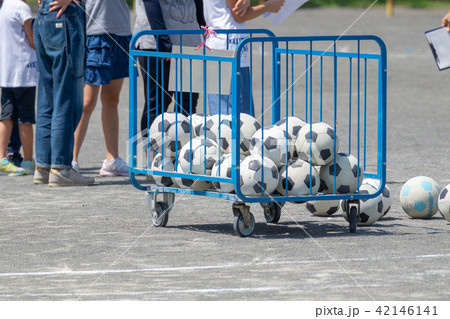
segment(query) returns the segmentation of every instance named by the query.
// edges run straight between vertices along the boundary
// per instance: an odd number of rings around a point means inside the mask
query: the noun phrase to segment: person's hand
[[[447,27],[447,32],[450,32],[450,10],[442,19],[442,25],[443,27]]]
[[[247,10],[250,5],[250,0],[237,0],[236,4],[235,5],[232,9],[233,13],[234,13],[240,16],[243,16]]]
[[[63,14],[66,9],[70,4],[72,1],[72,0],[55,0],[49,4],[50,6],[49,12],[53,12],[54,11],[59,10],[57,14],[57,18],[58,18]],[[73,3],[74,2],[78,4],[78,2],[77,0],[73,0]]]
[[[279,12],[285,1],[286,0],[270,0],[266,2],[266,4],[268,7],[268,11],[271,12],[275,13]]]

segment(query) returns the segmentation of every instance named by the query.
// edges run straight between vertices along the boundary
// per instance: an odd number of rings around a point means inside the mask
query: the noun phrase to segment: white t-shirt
[[[3,4],[0,10],[0,87],[29,87],[36,86],[38,77],[37,68],[37,62],[35,50],[30,45],[26,36],[24,28],[24,22],[33,17],[31,9],[27,4],[20,0],[3,0]]]
[[[246,29],[246,23],[238,23],[234,18],[228,5],[226,0],[209,0],[203,2],[204,6],[204,16],[207,24],[210,29]],[[227,50],[235,50],[240,41],[249,35],[241,33],[242,34],[229,34],[227,43],[227,34],[217,34],[217,37],[211,36],[207,40],[206,44],[210,49]],[[249,67],[248,50],[248,46],[246,45],[241,52],[241,67]]]

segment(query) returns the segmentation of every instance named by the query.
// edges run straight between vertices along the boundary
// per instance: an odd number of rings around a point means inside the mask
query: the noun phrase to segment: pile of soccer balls
[[[441,190],[437,182],[431,178],[424,176],[416,176],[416,177],[409,179],[403,186],[400,193],[400,203],[405,213],[409,215],[411,218],[418,219],[426,219],[430,218],[439,211],[442,216],[448,221],[450,222],[450,184],[445,187]]]
[[[297,117],[288,117],[281,120],[274,125],[261,127],[256,118],[241,112],[239,125],[240,137],[239,143],[240,155],[240,190],[244,196],[267,196],[274,194],[289,196],[315,195],[319,193],[342,194],[360,192],[371,193],[379,188],[374,181],[364,180],[363,171],[354,155],[339,152],[339,140],[333,128],[324,122],[308,123]],[[234,192],[234,184],[218,182],[211,183],[201,176],[209,176],[227,178],[232,178],[232,119],[230,115],[212,115],[196,114],[186,117],[181,114],[167,112],[157,117],[151,126],[149,136],[151,148],[158,153],[152,164],[152,170],[175,171],[188,174],[190,178],[173,178],[154,175],[155,181],[158,185],[168,187],[176,186],[198,190],[205,190],[213,188],[217,191],[229,193]],[[389,196],[382,196],[363,202],[361,225],[369,225],[385,214],[390,206],[390,192],[386,187]],[[328,216],[338,211],[340,206],[344,207],[346,203],[337,201],[317,201],[307,203],[307,209],[316,216]]]

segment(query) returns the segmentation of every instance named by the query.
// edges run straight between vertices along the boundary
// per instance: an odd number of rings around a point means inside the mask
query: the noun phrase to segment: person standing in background
[[[38,74],[37,69],[36,54],[34,48],[33,34],[31,29],[32,13],[30,8],[24,1],[16,0],[4,0],[0,8],[0,72],[1,104],[2,110],[0,120],[0,172],[15,175],[34,174],[33,145],[33,124],[35,124],[35,102],[37,79]],[[13,124],[19,122],[19,133],[23,146],[25,160],[18,166],[8,160],[6,151],[13,129]]]
[[[88,50],[85,78],[83,114],[75,132],[75,141],[72,166],[79,171],[78,156],[88,128],[90,118],[96,106],[99,94],[102,105],[102,112],[101,117],[106,149],[106,157],[100,170],[100,175],[107,176],[128,176],[128,164],[119,157],[119,122],[118,107],[120,94],[124,80],[128,75],[128,60],[129,45],[131,38],[130,11],[125,0],[110,0],[106,1],[86,0],[87,30],[87,41],[86,46]]]
[[[36,48],[39,76],[36,130],[36,167],[34,178],[34,184],[48,184],[52,187],[63,186],[82,186],[94,184],[94,178],[82,176],[78,171],[72,169],[72,161],[75,130],[81,117],[83,104],[83,81],[85,69],[85,43],[86,39],[85,26],[85,12],[81,1],[73,0],[41,0],[34,28],[34,40]]]

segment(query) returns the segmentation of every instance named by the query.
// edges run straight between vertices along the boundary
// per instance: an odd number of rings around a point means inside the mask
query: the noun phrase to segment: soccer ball
[[[219,121],[219,114],[214,114],[216,115],[210,115],[206,117],[206,122],[203,122],[195,127],[194,130],[196,138],[197,137],[206,137],[217,143],[218,141]],[[221,115],[221,119],[222,118],[226,115]]]
[[[381,218],[387,214],[392,204],[392,197],[391,192],[388,186],[386,184],[385,187],[382,192],[382,206],[383,206]],[[366,178],[362,181],[362,185],[366,184],[370,184],[371,185],[376,189],[378,189],[380,185],[380,181],[378,179]]]
[[[286,132],[286,128],[289,135],[290,135],[289,144],[291,155],[291,159],[295,159],[298,158],[298,154],[295,147],[295,144],[298,134],[302,127],[303,127],[308,124],[307,123],[301,119],[293,116],[291,117],[284,118],[278,121],[275,125],[281,128],[285,132]]]
[[[189,123],[192,129],[192,132],[194,137],[198,137],[200,135],[197,135],[197,131],[200,132],[204,126],[204,123],[207,121],[208,117],[209,116],[202,113],[194,113],[187,118]]]
[[[438,202],[438,208],[442,216],[449,222],[450,222],[450,196],[449,192],[450,188],[450,184],[449,184],[440,191]]]
[[[382,193],[374,198],[366,199],[361,199],[359,209],[360,209],[359,218],[357,225],[360,226],[370,226],[382,217],[383,211],[383,198]],[[376,187],[370,183],[363,183],[359,188],[359,194],[367,195],[376,193],[378,187]],[[342,200],[341,203],[342,214],[348,222],[347,202],[346,200]]]
[[[178,164],[178,168],[177,172],[180,173],[190,174],[192,178],[180,178],[178,177],[174,178],[175,182],[180,188],[197,190],[202,191],[204,191],[211,187],[211,182],[198,179],[195,178],[195,174],[191,174],[189,172],[188,170],[186,171],[183,170],[180,164]],[[207,171],[207,175],[211,174]]]
[[[246,113],[240,113],[240,151],[242,155],[246,156],[250,155],[250,150],[251,140],[253,136],[261,127],[258,121],[252,116]]]
[[[256,131],[251,140],[250,153],[252,155],[257,155],[266,157],[270,159],[274,162],[277,167],[282,167],[280,166],[286,165],[286,161],[290,159],[290,154],[288,146],[289,134],[287,138],[285,134],[281,128],[277,126],[270,126],[263,128]]]
[[[166,112],[159,115],[153,122],[150,128],[149,137],[150,148],[160,153],[164,153],[164,156],[174,157],[189,140],[190,136],[190,127],[189,122],[183,114],[172,112]]]
[[[172,172],[176,171],[175,170],[175,164],[174,160],[170,157],[166,156],[162,160],[162,154],[157,154],[152,163],[151,168],[153,170]],[[157,185],[167,187],[171,187],[175,185],[175,182],[171,177],[158,175],[152,175]]]
[[[431,218],[438,210],[437,203],[440,191],[438,184],[431,178],[423,176],[417,176],[407,181],[402,187],[400,195],[400,203],[405,213],[411,217],[420,219]]]
[[[190,141],[182,147],[181,151],[180,151],[178,160],[181,167],[184,172],[189,172],[195,174],[204,174],[206,170],[206,172],[210,172],[215,162],[217,161],[219,152],[217,144],[211,140],[207,138],[199,137],[195,137]]]
[[[215,177],[230,178],[232,177],[232,154],[227,154],[222,156],[220,160],[215,163],[213,167],[211,172],[211,176]],[[213,185],[217,191],[225,193],[230,193],[234,191],[234,187],[233,183],[213,182]],[[242,155],[240,155],[240,163],[246,158]]]
[[[221,147],[221,154],[231,153],[232,127],[232,120],[231,115],[221,115],[221,120],[217,134],[219,146]]]
[[[240,171],[240,182],[242,194],[246,196],[261,196],[263,189],[265,190],[263,196],[267,196],[273,192],[274,192],[278,185],[279,179],[279,172],[274,162],[268,158],[257,155],[249,155],[241,162]],[[262,179],[264,174],[264,180]]]
[[[363,178],[363,171],[356,158],[352,155],[344,153],[338,153],[336,156],[336,165],[334,161],[320,168],[321,187],[320,190],[327,193],[334,193],[334,176],[336,176],[336,193],[341,194],[354,193],[358,189],[362,182]],[[358,182],[358,175],[359,177],[359,185]]]
[[[320,184],[320,179],[319,174],[315,168],[308,163],[300,159],[295,160],[297,161],[291,161],[286,172],[286,166],[283,166],[280,170],[280,180],[278,185],[277,190],[281,195],[292,196],[313,195],[317,194]],[[287,183],[287,195],[286,192],[286,181]]]
[[[340,201],[338,200],[320,200],[316,201],[309,201],[306,203],[306,207],[309,212],[316,216],[325,217],[331,216],[332,215],[338,211],[340,206],[339,207]]]
[[[332,127],[322,121],[311,125],[306,125],[299,131],[295,146],[299,157],[304,160],[309,162],[314,165],[320,165],[320,166],[328,164],[333,161],[335,152],[338,152],[339,146],[339,141]],[[336,143],[336,149],[333,148]]]

